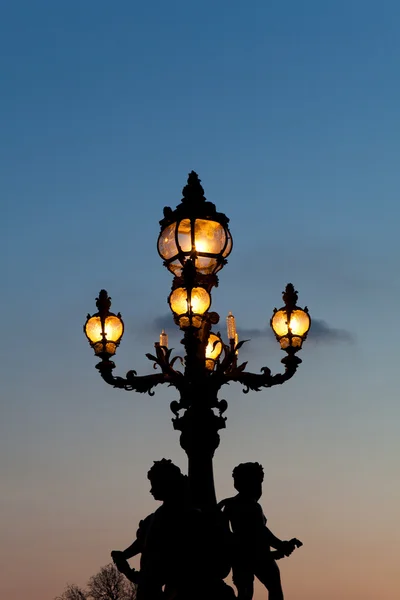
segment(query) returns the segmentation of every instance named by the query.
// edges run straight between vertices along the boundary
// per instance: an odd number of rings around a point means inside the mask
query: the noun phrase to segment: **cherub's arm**
[[[268,544],[274,548],[279,551],[283,550],[284,546],[284,542],[275,536],[269,528],[265,526],[265,530],[268,542]]]
[[[123,551],[115,550],[111,552],[111,556],[114,563],[118,570],[126,576],[131,582],[137,583],[136,578],[137,573],[136,570],[131,568],[127,560],[138,554],[142,551],[142,545],[140,539],[136,539],[130,546]]]
[[[133,557],[142,552],[142,540],[138,539],[136,539],[131,545],[124,550],[123,549],[122,554],[125,559],[129,559]]]
[[[111,553],[113,560],[120,561],[127,560],[141,553],[143,549],[144,540],[152,515],[148,515],[150,516],[139,522],[139,527],[136,534],[137,537],[132,544],[122,551],[114,551]]]
[[[278,538],[266,527],[265,527],[267,534],[268,544],[277,550],[279,557],[283,555],[288,556],[294,551],[296,547],[299,547],[303,544],[295,538],[288,541],[283,541]]]

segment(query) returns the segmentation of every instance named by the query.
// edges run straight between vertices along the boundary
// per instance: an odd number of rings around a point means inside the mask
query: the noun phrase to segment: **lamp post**
[[[218,391],[226,384],[237,382],[243,385],[245,393],[284,383],[294,375],[301,360],[297,355],[312,323],[308,311],[297,306],[297,293],[292,284],[288,284],[283,294],[284,307],[275,310],[270,323],[275,335],[286,355],[282,360],[285,372],[275,375],[265,366],[259,374],[246,371],[247,363],[238,364],[238,353],[244,341],[238,341],[234,316],[230,312],[227,318],[228,343],[224,343],[219,333],[211,331],[219,321],[219,315],[209,310],[211,305],[211,291],[218,283],[217,272],[223,268],[232,249],[232,238],[228,226],[229,219],[204,197],[204,192],[197,174],[192,171],[184,188],[182,201],[175,210],[165,207],[158,242],[158,251],[166,267],[173,275],[172,290],[168,299],[175,323],[183,332],[182,343],[186,352],[181,361],[183,369],[176,368],[177,357],[172,357],[167,334],[162,330],[159,342],[155,342],[155,353],[146,355],[158,369],[156,373],[139,377],[132,369],[124,378],[112,375],[115,365],[111,358],[115,353],[123,334],[124,327],[121,315],[110,312],[111,300],[106,291],[101,290],[96,303],[98,312],[88,317],[83,329],[96,356],[102,359],[96,366],[105,382],[117,388],[153,395],[155,386],[165,383],[176,388],[180,398],[171,403],[174,428],[180,432],[180,444],[187,454],[189,482],[192,503],[199,508],[210,508],[216,504],[212,460],[220,440],[218,431],[225,428],[227,401],[218,399]]]

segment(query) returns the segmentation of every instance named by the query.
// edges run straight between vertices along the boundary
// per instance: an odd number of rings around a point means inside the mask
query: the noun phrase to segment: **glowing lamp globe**
[[[183,287],[178,287],[172,291],[168,299],[170,307],[175,316],[178,320],[179,326],[182,328],[193,326],[197,328],[201,327],[202,321],[202,317],[211,305],[211,297],[207,290],[201,287],[195,287],[191,289],[187,289]]]
[[[192,259],[197,272],[203,275],[210,275],[215,273],[223,267],[232,249],[232,238],[228,226],[229,219],[222,213],[217,212],[214,204],[206,201],[203,189],[196,173],[191,172],[188,179],[188,183],[183,190],[183,198],[181,204],[173,211],[168,207],[164,209],[165,218],[161,221],[161,232],[158,239],[158,252],[163,259],[166,267],[176,276],[181,276],[183,267],[188,258]]]
[[[306,306],[304,310],[296,305],[298,296],[292,284],[288,284],[283,294],[283,298],[285,302],[285,306],[279,309],[275,309],[270,323],[276,337],[279,342],[282,349],[291,352],[296,352],[301,349],[303,342],[306,338],[311,325],[311,320]]]
[[[219,358],[222,352],[223,344],[220,336],[213,333],[210,333],[207,344],[206,349],[206,366],[207,370],[212,371],[214,368],[216,362]]]
[[[100,294],[96,301],[96,305],[100,312],[93,315],[88,315],[84,328],[84,332],[96,356],[103,358],[108,358],[115,354],[117,348],[121,340],[124,330],[124,325],[120,314],[116,315],[108,310],[111,306],[111,300],[105,290],[101,290]]]

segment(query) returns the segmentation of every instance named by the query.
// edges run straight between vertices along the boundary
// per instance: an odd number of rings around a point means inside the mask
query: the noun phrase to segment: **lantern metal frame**
[[[281,349],[287,352],[297,353],[302,347],[303,343],[306,339],[311,326],[311,318],[307,305],[303,309],[297,305],[298,297],[298,293],[294,288],[293,284],[289,283],[286,287],[285,291],[283,294],[284,306],[278,309],[274,308],[273,314],[270,321],[270,325],[274,333],[277,340],[281,344]],[[308,329],[301,335],[292,332],[290,326],[291,316],[296,311],[303,312],[308,318],[309,322]],[[287,333],[280,335],[274,330],[273,322],[275,315],[281,311],[286,313],[286,320],[288,327]],[[286,338],[288,341],[288,346],[282,346],[282,341]],[[300,340],[299,344],[293,344],[294,339]]]
[[[98,312],[91,315],[89,313],[85,323],[83,326],[84,333],[94,351],[96,356],[105,360],[109,359],[109,357],[114,355],[122,339],[125,328],[121,313],[116,314],[110,311],[111,303],[111,299],[108,295],[105,289],[100,290],[98,298],[96,298],[96,307],[98,308]],[[120,336],[117,340],[107,340],[105,328],[106,320],[109,317],[116,317],[120,321],[122,329]],[[102,339],[96,342],[92,342],[86,331],[88,323],[91,319],[96,317],[100,318]],[[113,353],[108,352],[106,349],[108,343],[112,343],[115,345],[115,349]],[[101,343],[103,346],[103,351],[97,352],[95,347]]]
[[[204,190],[196,173],[192,171],[188,177],[187,185],[182,190],[183,197],[180,204],[173,210],[169,207],[164,207],[164,217],[160,222],[161,229],[157,243],[157,250],[167,269],[179,277],[187,260],[191,259],[195,265],[197,259],[206,258],[215,259],[215,267],[203,274],[199,268],[195,268],[200,275],[214,275],[223,268],[233,247],[233,240],[228,226],[229,220],[224,213],[217,212],[215,205],[207,200],[204,195]],[[195,249],[195,232],[197,220],[216,222],[223,228],[225,235],[225,241],[218,253]],[[174,225],[174,240],[177,252],[166,259],[160,250],[160,242],[167,227]],[[190,221],[190,250],[183,250],[179,238],[179,225],[186,220]],[[171,267],[177,260],[180,264],[175,271]]]

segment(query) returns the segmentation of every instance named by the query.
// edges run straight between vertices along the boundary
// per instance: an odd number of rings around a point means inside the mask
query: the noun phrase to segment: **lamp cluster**
[[[228,225],[229,219],[222,213],[217,212],[215,205],[207,201],[197,174],[192,171],[184,188],[181,202],[174,211],[168,207],[164,208],[164,218],[160,221],[161,229],[158,239],[157,248],[166,268],[173,274],[172,290],[167,300],[176,323],[185,333],[184,344],[187,350],[190,338],[192,353],[205,372],[212,372],[217,364],[224,348],[230,348],[231,354],[237,356],[239,346],[234,315],[230,312],[227,318],[227,330],[229,346],[225,345],[219,333],[215,333],[210,330],[219,320],[219,314],[209,311],[211,304],[211,289],[218,284],[217,273],[223,268],[232,249],[233,241]],[[111,300],[105,290],[101,290],[96,302],[98,312],[88,317],[83,329],[96,355],[104,361],[108,361],[115,353],[123,335],[124,327],[121,315],[110,312]],[[292,356],[300,350],[311,324],[307,308],[303,309],[297,306],[297,293],[292,284],[288,284],[283,294],[284,306],[274,312],[270,324],[282,349]],[[168,336],[163,330],[158,346],[168,350]],[[193,339],[198,341],[193,352]]]

